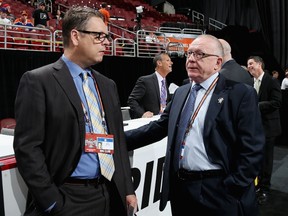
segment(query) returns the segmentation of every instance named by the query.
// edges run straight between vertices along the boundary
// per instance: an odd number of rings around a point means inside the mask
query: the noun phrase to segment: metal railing
[[[9,49],[26,50],[49,51],[54,51],[53,48],[53,43],[54,41],[53,34],[49,29],[43,28],[31,27],[15,25],[0,25],[0,48]]]
[[[199,23],[203,25],[205,24],[204,15],[204,14],[198,12],[193,10],[192,13],[192,19],[193,23]]]
[[[114,40],[107,47],[105,54],[109,56],[142,57],[140,58],[152,58],[157,54],[165,52],[173,54],[174,56],[176,52],[178,57],[182,57],[185,51],[182,47],[187,48],[189,44],[182,44],[184,43],[189,43],[181,40],[186,38],[190,40],[197,37],[203,31],[196,29],[177,29],[176,33],[174,28],[165,27],[165,32],[163,28],[156,31],[140,30],[136,33],[127,31],[119,34],[110,31]],[[15,25],[0,25],[0,49],[17,50],[30,50],[46,52],[63,52],[62,30],[57,30],[53,32],[45,28],[30,27]],[[155,35],[154,39],[148,39],[151,35]],[[172,39],[177,41],[171,41]]]
[[[227,26],[227,25],[217,20],[210,18],[209,19],[209,30],[220,30],[225,27]]]

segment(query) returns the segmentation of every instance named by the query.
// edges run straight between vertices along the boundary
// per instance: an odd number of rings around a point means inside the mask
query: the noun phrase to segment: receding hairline
[[[224,53],[223,54],[223,49],[222,45],[217,37],[216,37],[212,35],[206,34],[202,34],[204,35],[200,35],[195,39],[193,40],[191,44],[196,43],[198,40],[203,39],[208,40],[209,43],[209,41],[213,41],[212,47],[213,46],[215,46],[211,48],[211,46],[206,46],[210,49],[216,48],[215,49],[214,53],[222,57]]]

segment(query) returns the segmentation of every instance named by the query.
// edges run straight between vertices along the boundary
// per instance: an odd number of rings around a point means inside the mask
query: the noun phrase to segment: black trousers
[[[90,184],[84,185],[72,184],[68,183],[64,183],[59,189],[62,193],[64,198],[63,201],[63,206],[58,206],[49,213],[44,213],[31,205],[25,212],[24,216],[66,216],[90,216],[94,215],[105,216],[109,216],[110,208],[110,199],[106,183],[104,183],[97,185]]]
[[[244,189],[243,193],[237,194],[232,190],[229,191],[223,184],[224,177],[213,177],[211,178],[206,178],[199,180],[186,181],[180,179],[176,179],[172,187],[171,185],[170,201],[172,213],[173,216],[182,216],[184,215],[195,216],[258,216],[259,215],[257,202],[255,188],[253,183],[248,187]]]
[[[274,149],[274,145],[275,143],[276,137],[265,137],[266,140],[264,150],[264,154],[262,166],[259,177],[258,189],[259,188],[263,190],[269,191],[271,184],[271,180],[273,168]]]

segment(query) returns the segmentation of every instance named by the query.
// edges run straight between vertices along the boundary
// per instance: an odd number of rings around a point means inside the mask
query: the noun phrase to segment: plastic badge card
[[[86,133],[85,144],[85,152],[89,152],[89,153],[93,152],[98,153],[102,153],[113,154],[114,152],[114,139],[113,135],[101,134]]]

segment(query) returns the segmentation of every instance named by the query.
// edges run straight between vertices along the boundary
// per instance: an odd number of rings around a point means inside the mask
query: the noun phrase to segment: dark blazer
[[[265,131],[265,135],[268,137],[273,137],[277,136],[281,134],[280,108],[281,107],[282,99],[282,95],[280,86],[277,82],[277,80],[273,79],[272,76],[265,72],[261,82],[258,95],[259,101],[259,107],[261,114],[263,126]]]
[[[184,85],[190,83],[190,78],[187,78],[182,81],[182,85]]]
[[[264,134],[257,102],[257,94],[253,87],[229,80],[220,74],[219,79],[212,96],[206,115],[203,136],[205,146],[209,159],[214,163],[220,165],[225,172],[226,176],[223,182],[229,194],[235,194],[236,190],[240,194],[246,193],[245,200],[240,199],[240,203],[244,208],[249,209],[256,199],[255,195],[254,180],[258,174],[263,153],[264,139]],[[173,158],[175,146],[175,139],[177,132],[177,126],[183,105],[192,86],[188,84],[178,88],[172,97],[172,99],[161,116],[159,120],[153,121],[148,124],[136,129],[125,132],[127,143],[129,148],[140,147],[160,140],[168,135],[167,149],[164,166],[164,170],[162,188],[160,203],[160,210],[164,209],[168,200],[170,199],[169,188],[173,186],[172,179],[175,178],[176,169],[173,165]]]
[[[220,73],[226,77],[226,78],[234,81],[239,82],[245,83],[251,86],[253,86],[253,80],[251,76],[248,71],[247,71],[243,68],[233,59],[231,60],[227,60],[229,61],[225,62],[220,71]]]
[[[141,118],[143,114],[147,111],[151,111],[154,115],[158,115],[160,111],[160,95],[159,86],[157,78],[157,75],[155,73],[148,75],[139,77],[131,93],[128,98],[127,104],[130,108],[130,114],[132,119],[139,118]],[[167,102],[169,102],[171,98],[168,87],[169,86],[166,86],[167,90]],[[167,81],[166,84],[167,85]]]
[[[46,209],[56,200],[61,203],[62,201],[62,196],[58,188],[72,173],[78,164],[84,146],[85,138],[85,126],[83,110],[81,104],[81,100],[79,96],[72,77],[65,63],[60,58],[57,62],[25,73],[21,78],[15,104],[15,112],[17,124],[15,129],[14,148],[18,168],[31,193],[37,202],[41,209]],[[96,71],[92,70],[93,75],[98,85],[105,112],[105,119],[107,123],[109,134],[114,134],[114,144],[115,152],[113,156],[115,164],[115,171],[111,183],[116,186],[117,190],[111,197],[118,200],[118,204],[122,202],[126,209],[126,200],[125,196],[128,194],[134,194],[133,183],[132,185],[130,164],[123,131],[123,124],[120,105],[117,88],[114,82]],[[32,102],[35,106],[29,106]]]

